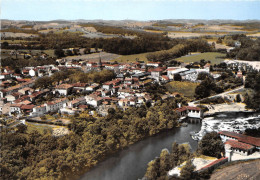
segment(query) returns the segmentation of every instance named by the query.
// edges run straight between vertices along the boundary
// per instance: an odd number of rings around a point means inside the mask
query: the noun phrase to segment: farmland
[[[182,56],[182,57],[175,59],[177,60],[185,63],[198,62],[202,59],[206,60],[207,61],[211,61],[211,64],[218,64],[224,61],[223,57],[224,58],[225,58],[225,54],[214,52],[208,52],[206,53],[202,53],[191,55]]]

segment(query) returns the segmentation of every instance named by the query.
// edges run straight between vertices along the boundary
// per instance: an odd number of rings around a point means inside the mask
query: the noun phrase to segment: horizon
[[[111,20],[120,21],[126,20],[145,21],[168,20],[232,20],[237,21],[260,20],[260,1],[251,1],[243,0],[237,1],[233,0],[229,1],[224,0],[220,1],[192,0],[175,1],[175,0],[120,0],[102,0],[98,1],[84,0],[42,0],[38,1],[28,0],[16,0],[12,1],[4,0],[0,3],[2,8],[1,15],[1,19],[21,21],[49,21],[62,20],[66,21],[85,20],[102,20],[107,21]]]

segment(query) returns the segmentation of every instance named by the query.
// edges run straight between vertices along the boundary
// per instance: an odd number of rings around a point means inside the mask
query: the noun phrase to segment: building
[[[233,152],[235,153],[247,156],[253,153],[253,152],[255,148],[255,147],[249,144],[243,143],[236,140],[228,139],[230,140],[228,140],[224,143],[226,148],[228,144],[229,149],[233,151],[232,154]],[[227,153],[226,151],[226,157],[227,157],[231,156],[227,154]]]
[[[176,109],[175,110],[181,117],[182,118],[188,117],[193,118],[199,118],[199,119],[203,118],[203,110],[202,112],[201,108],[189,106],[184,106]]]
[[[260,138],[253,137],[241,134],[236,133],[234,132],[224,131],[220,131],[219,133],[221,138],[223,142],[228,142],[229,146],[230,144],[232,149],[232,144],[234,150],[240,150],[241,153],[242,149],[244,151],[242,154],[248,155],[248,151],[249,153],[251,152],[250,150],[251,148],[249,147],[253,146],[255,151],[256,151],[260,152]],[[245,144],[249,145],[251,146],[245,146]],[[227,141],[229,140],[235,140],[233,141]],[[241,147],[240,149],[238,148]],[[244,149],[241,148],[243,147]],[[234,142],[235,141],[237,142]]]
[[[72,88],[73,90],[73,85],[67,84],[61,84],[57,86],[55,90],[57,92],[61,95],[67,96],[70,92],[71,94]]]

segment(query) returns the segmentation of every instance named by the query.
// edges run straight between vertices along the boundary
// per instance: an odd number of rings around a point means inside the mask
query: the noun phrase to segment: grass
[[[38,131],[39,133],[44,134],[45,132],[46,131],[50,133],[52,132],[52,129],[56,126],[44,125],[45,124],[30,123],[26,122],[27,128],[27,133],[30,133],[34,131]]]
[[[219,64],[224,61],[225,54],[214,52],[208,52],[204,53],[201,53],[196,55],[188,56],[183,56],[179,58],[176,59],[176,60],[187,63],[195,62],[199,62],[201,59],[205,59],[207,61],[211,61],[211,64]],[[223,58],[218,58],[221,57]]]
[[[190,99],[194,99],[195,92],[195,88],[199,85],[199,83],[187,82],[173,81],[166,84],[166,86],[167,90],[172,93],[173,92],[177,92],[184,95],[184,96],[189,98]]]
[[[123,55],[119,57],[112,60],[110,61],[115,61],[123,63],[137,62],[135,61],[139,60],[137,61],[142,61],[146,62],[148,61],[146,57],[147,54],[152,53],[150,52],[146,53],[144,53],[129,55]]]

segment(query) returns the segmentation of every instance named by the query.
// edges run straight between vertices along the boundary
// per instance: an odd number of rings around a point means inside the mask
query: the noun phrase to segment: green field
[[[150,52],[146,53],[137,54],[129,55],[123,55],[119,57],[112,60],[110,61],[115,61],[124,63],[131,62],[136,62],[138,59],[138,61],[142,61],[146,62],[148,61],[146,57],[146,55],[150,53]]]
[[[205,52],[207,53],[202,53],[194,55],[188,56],[183,56],[179,58],[178,58],[175,60],[181,61],[187,63],[195,62],[199,62],[201,59],[205,59],[207,61],[211,61],[211,64],[218,64],[224,61],[225,55],[225,54],[214,52]],[[223,58],[218,58],[221,57]]]
[[[34,131],[38,131],[39,133],[44,134],[44,132],[48,132],[51,133],[53,128],[57,126],[52,125],[48,125],[36,123],[26,122],[27,128],[27,133],[30,133]]]
[[[186,82],[173,81],[166,84],[166,86],[167,90],[172,93],[175,92],[177,92],[184,95],[186,97],[191,98],[189,99],[194,99],[195,91],[196,88],[199,84],[200,83]]]

